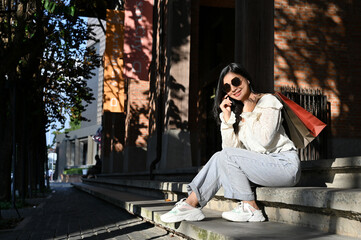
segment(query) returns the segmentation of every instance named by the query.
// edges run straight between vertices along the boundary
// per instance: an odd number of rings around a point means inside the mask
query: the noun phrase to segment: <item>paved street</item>
[[[51,188],[55,191],[37,207],[21,211],[22,216],[25,218],[16,228],[10,231],[0,231],[0,239],[32,239],[36,240],[43,239],[85,239],[89,240],[98,239],[133,239],[137,240],[150,239],[168,239],[177,240],[182,238],[175,236],[163,229],[159,228],[132,215],[125,211],[85,193],[75,189],[68,184],[53,184]]]

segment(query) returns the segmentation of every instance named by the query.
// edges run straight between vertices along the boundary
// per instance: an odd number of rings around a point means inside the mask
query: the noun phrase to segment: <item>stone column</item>
[[[125,114],[123,113],[104,112],[103,116],[102,127],[102,173],[107,173],[122,172],[123,168],[123,162],[124,158],[123,154],[125,133]]]
[[[147,140],[149,132],[148,126],[149,124],[149,87],[150,85],[148,80],[140,80],[128,79],[127,103],[126,130],[126,146],[124,149],[124,172],[134,172],[145,171],[146,169]]]
[[[88,149],[87,154],[86,165],[91,165],[95,164],[95,162],[94,158],[96,154],[96,147],[97,147],[93,139],[92,140],[92,136],[88,136],[87,139]]]
[[[190,147],[190,136],[188,126],[189,89],[190,69],[190,55],[191,7],[191,0],[171,0],[168,2],[167,35],[167,64],[165,90],[165,127],[162,142],[162,156],[160,164],[160,169],[170,169],[187,167],[191,167],[192,163]]]
[[[56,169],[54,175],[54,180],[60,180],[64,170],[67,164],[67,145],[68,141],[64,140],[61,140],[63,141],[57,143],[56,146],[57,159],[56,164]]]
[[[74,161],[74,165],[76,166],[80,166],[81,164],[81,150],[82,150],[80,141],[79,139],[75,139],[75,148],[74,155],[75,153]]]
[[[66,166],[64,167],[68,167],[73,165],[73,160],[72,162],[73,156],[72,149],[72,145],[70,140],[66,140],[65,146],[66,145],[65,149],[66,153],[65,156],[66,154]]]

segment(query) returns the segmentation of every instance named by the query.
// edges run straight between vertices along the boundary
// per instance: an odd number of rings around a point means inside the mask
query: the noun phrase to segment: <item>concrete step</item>
[[[190,168],[174,169],[159,170],[155,169],[152,173],[153,177],[153,180],[162,181],[170,181],[185,182],[189,182],[194,178],[201,168],[202,167],[188,167]],[[97,176],[100,178],[125,179],[123,180],[149,180],[150,178],[150,171],[145,171],[143,172],[121,173],[110,173],[98,174]]]
[[[270,221],[283,222],[314,228],[323,231],[336,233],[342,235],[361,238],[361,189],[343,189],[331,188],[309,187],[275,188],[262,187],[256,189],[257,199],[264,205],[264,209]]]
[[[153,223],[168,230],[176,233],[184,237],[194,239],[225,239],[229,240],[238,239],[336,239],[355,239],[352,238],[319,231],[310,228],[268,221],[260,223],[237,223],[226,221],[221,218],[221,211],[207,209],[203,209],[206,216],[205,220],[198,222],[192,222],[184,221],[180,223],[167,224],[160,221],[160,216],[164,213],[168,211],[174,206],[174,202],[168,202],[161,198],[156,198],[137,194],[129,193],[107,188],[81,183],[74,183],[73,186],[120,207]]]
[[[127,180],[123,179],[115,179],[106,177],[108,178],[86,179],[82,179],[83,183],[106,188],[119,191],[123,191],[136,194],[144,195],[157,198],[163,199],[167,199],[171,201],[177,201],[188,196],[187,190],[187,186],[188,182],[171,182],[144,180],[139,180],[131,179]],[[221,211],[227,211],[236,207],[237,205],[237,201],[227,199],[223,198],[224,194],[222,187],[216,194],[214,198],[204,207],[206,208]]]
[[[361,157],[349,157],[347,158],[342,158],[330,159],[311,161],[302,161],[301,164],[302,170],[302,174],[301,179],[298,186],[317,186],[322,187],[345,188],[361,188]]]
[[[342,189],[314,187],[301,187],[281,188],[257,187],[256,190],[257,199],[264,208],[266,214],[271,221],[289,223],[297,225],[311,227],[319,230],[347,236],[357,237],[361,237],[361,189]],[[118,191],[124,191],[147,196],[159,199],[167,199],[175,201],[187,196],[187,183],[183,182],[167,182],[140,180],[132,180],[112,179],[108,178],[106,179],[88,179],[84,180],[85,183]],[[225,199],[222,187],[210,202],[206,205],[205,209],[220,211],[227,211],[236,207],[237,201]]]
[[[121,179],[116,178],[112,178],[106,177],[108,178],[84,179],[82,179],[83,183],[99,186],[111,189],[120,191],[124,191],[137,194],[146,195],[152,197],[163,199],[168,199],[173,201],[177,201],[187,196],[187,188],[186,190],[187,182],[168,182],[151,180]]]

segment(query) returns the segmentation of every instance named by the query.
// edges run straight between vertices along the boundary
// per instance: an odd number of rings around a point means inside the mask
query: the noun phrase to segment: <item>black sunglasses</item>
[[[238,87],[241,83],[241,82],[240,78],[236,77],[231,80],[231,84],[235,87]],[[227,83],[223,85],[223,90],[226,94],[227,93],[231,91],[231,87],[230,84]]]

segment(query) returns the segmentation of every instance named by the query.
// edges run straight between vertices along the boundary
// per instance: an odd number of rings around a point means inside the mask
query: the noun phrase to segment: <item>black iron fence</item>
[[[310,143],[306,148],[298,150],[301,161],[307,161],[311,160],[324,159],[328,158],[328,144],[330,124],[331,123],[330,118],[330,104],[327,100],[327,96],[324,95],[321,90],[305,89],[300,88],[296,88],[282,87],[280,92],[310,112],[322,121],[327,124],[327,127],[321,132],[319,136]]]

